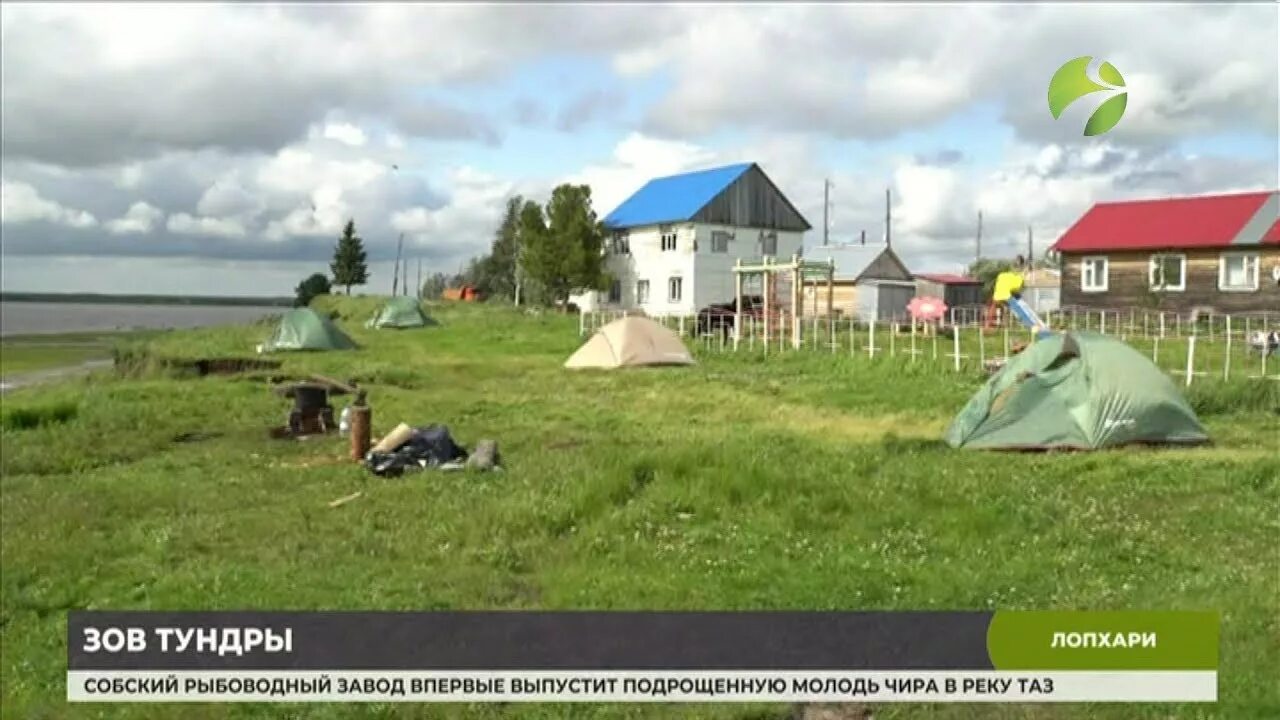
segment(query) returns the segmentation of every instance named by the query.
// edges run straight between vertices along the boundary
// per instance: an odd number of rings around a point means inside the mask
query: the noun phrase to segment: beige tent
[[[611,368],[652,365],[694,365],[693,358],[677,334],[650,319],[642,317],[625,317],[603,326],[577,351],[565,363],[565,368]]]

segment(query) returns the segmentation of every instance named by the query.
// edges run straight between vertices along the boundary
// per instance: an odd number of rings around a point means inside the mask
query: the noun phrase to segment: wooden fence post
[[[953,335],[954,367],[955,372],[960,372],[960,331],[957,326]],[[981,333],[981,329],[979,326],[979,333]]]
[[[873,317],[870,322],[869,327],[869,340],[868,351],[869,357],[874,358],[876,350],[875,343],[875,337],[876,319]]]
[[[1188,347],[1186,365],[1186,386],[1190,387],[1194,374],[1194,358],[1196,339],[1196,335],[1191,335],[1188,339]]]
[[[1229,380],[1232,341],[1231,334],[1231,318],[1229,315],[1225,317],[1225,327],[1226,331],[1224,371],[1223,380]]]

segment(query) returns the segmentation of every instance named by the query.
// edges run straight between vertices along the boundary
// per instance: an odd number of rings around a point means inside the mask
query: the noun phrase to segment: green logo
[[[1069,105],[1085,95],[1101,91],[1115,91],[1126,87],[1120,72],[1108,62],[1104,62],[1098,71],[1099,77],[1106,85],[1096,82],[1087,75],[1087,68],[1093,57],[1083,56],[1066,62],[1054,74],[1048,87],[1048,100],[1050,112],[1056,120]],[[1122,89],[1119,93],[1102,103],[1089,119],[1084,130],[1084,136],[1095,136],[1108,132],[1119,122],[1123,115],[1127,104],[1127,91]]]

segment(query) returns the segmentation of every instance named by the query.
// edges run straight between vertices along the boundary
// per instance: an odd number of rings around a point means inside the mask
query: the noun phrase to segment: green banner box
[[[988,630],[988,650],[994,668],[1002,671],[1037,670],[1217,670],[1219,651],[1219,616],[1216,612],[1178,611],[1000,611],[995,613]]]

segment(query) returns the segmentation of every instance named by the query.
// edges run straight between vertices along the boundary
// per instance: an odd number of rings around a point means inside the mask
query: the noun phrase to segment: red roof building
[[[1222,313],[1280,312],[1280,190],[1232,194],[1098,203],[1065,232],[1052,247],[1063,258],[1062,306],[1108,309],[1153,306],[1175,311],[1210,310]]]
[[[914,275],[917,297],[935,297],[943,300],[949,308],[969,306],[981,306],[984,302],[981,280],[966,276],[952,273],[919,273]]]

